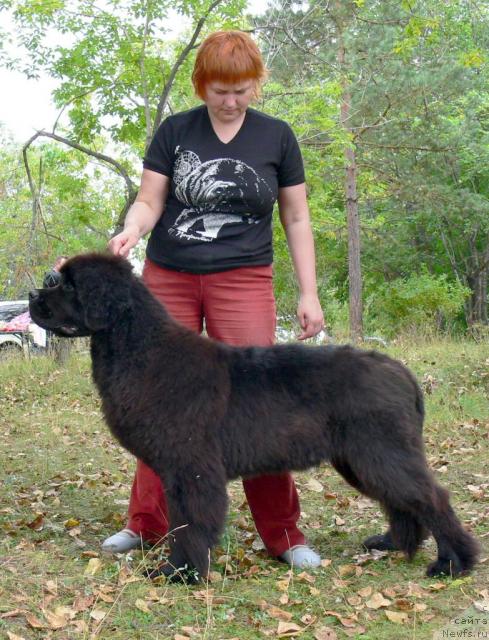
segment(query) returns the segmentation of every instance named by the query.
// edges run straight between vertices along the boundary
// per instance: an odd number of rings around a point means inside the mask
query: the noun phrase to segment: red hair
[[[249,35],[240,31],[218,31],[207,37],[199,47],[196,58],[192,75],[192,80],[196,93],[201,99],[205,99],[205,88],[208,83],[215,81],[232,84],[250,79],[255,81],[257,93],[260,83],[265,79],[267,72],[260,51],[255,43]]]

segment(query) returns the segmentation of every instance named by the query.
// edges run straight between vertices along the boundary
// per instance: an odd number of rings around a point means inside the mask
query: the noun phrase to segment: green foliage
[[[212,13],[207,16],[212,0],[137,0],[109,0],[99,5],[90,0],[78,0],[73,6],[63,2],[40,2],[36,0],[3,0],[0,6],[11,10],[20,31],[19,35],[30,56],[30,68],[43,70],[60,81],[54,95],[57,106],[68,111],[70,132],[73,138],[82,143],[89,144],[100,134],[141,154],[145,149],[147,128],[153,131],[159,123],[155,121],[156,109],[163,87],[178,56],[186,45],[199,20],[207,15],[202,36],[215,29],[238,25],[245,5],[244,0],[227,0],[217,5]],[[187,27],[177,36],[172,34],[173,20],[182,21]],[[54,30],[65,36],[56,41],[49,35]]]
[[[103,167],[92,167],[86,155],[74,150],[67,150],[54,143],[40,145],[30,153],[30,167],[42,197],[41,209],[34,214],[22,160],[14,146],[5,142],[0,153],[0,269],[0,299],[25,297],[29,289],[40,284],[45,271],[50,269],[57,255],[69,255],[85,251],[105,248],[109,235],[109,230],[115,223],[122,201],[119,181]]]
[[[435,276],[424,269],[418,274],[412,274],[407,277],[393,280],[377,287],[367,302],[367,313],[369,321],[374,329],[379,330],[385,335],[392,335],[399,331],[404,331],[408,330],[419,333],[434,331],[451,326],[462,316],[465,302],[471,291],[456,281],[449,281],[445,274]]]
[[[489,245],[489,99],[488,86],[489,12],[483,3],[476,8],[470,0],[350,0],[346,2],[311,0],[307,4],[270,0],[265,16],[250,19],[271,72],[258,107],[289,122],[297,133],[305,159],[309,202],[317,245],[320,298],[334,324],[341,325],[348,297],[347,237],[344,188],[344,148],[354,147],[358,165],[357,185],[362,233],[362,264],[365,282],[365,303],[368,323],[380,323],[376,304],[392,284],[420,278],[419,265],[424,264],[434,281],[444,275],[447,283],[459,282],[472,293],[465,301],[465,323],[487,325],[487,285]],[[29,62],[10,60],[0,51],[0,61],[34,75],[42,70],[59,80],[54,99],[67,116],[64,134],[99,151],[108,147],[134,178],[140,173],[140,157],[156,124],[156,106],[175,61],[188,43],[199,18],[207,17],[198,41],[215,28],[251,27],[244,16],[245,0],[222,1],[210,16],[206,14],[212,0],[109,0],[103,3],[26,0],[0,0],[0,9],[11,11]],[[7,144],[3,157],[5,190],[0,215],[16,221],[0,231],[0,274],[9,274],[2,281],[24,286],[38,263],[47,264],[56,253],[103,245],[123,205],[122,186],[100,168],[71,152],[59,155],[51,144],[30,153],[44,209],[41,220],[34,217],[21,165]],[[276,228],[275,274],[279,307],[285,315],[294,315],[297,293],[283,232]],[[197,103],[190,81],[194,48],[176,73],[166,112],[190,108]],[[339,112],[345,86],[351,95],[351,114],[346,128],[340,124]],[[397,321],[394,308],[382,321],[389,333],[404,327],[406,322],[400,307]],[[338,63],[339,32],[345,48],[345,64]],[[169,31],[170,20],[185,24],[177,36]]]
[[[299,95],[282,100],[304,105],[297,120],[299,132],[304,121],[309,124],[307,139],[321,142],[312,150],[302,141],[310,188],[309,198],[316,236],[319,270],[343,305],[348,295],[343,150],[346,144],[354,144],[358,167],[357,185],[362,233],[362,264],[368,298],[376,287],[418,272],[420,264],[426,264],[433,275],[446,274],[449,281],[459,281],[473,293],[466,305],[466,322],[487,322],[487,295],[489,200],[488,188],[487,63],[485,55],[489,44],[489,12],[482,7],[475,22],[473,18],[473,4],[465,0],[396,2],[328,3],[321,0],[312,0],[306,9],[296,5],[291,9],[276,1],[259,25],[273,24],[262,44],[271,63],[272,77]],[[351,97],[350,138],[340,129],[339,114],[342,86],[347,86]],[[324,102],[307,99],[310,86],[324,89]],[[340,31],[345,48],[345,62],[342,69],[338,63],[338,35]],[[317,115],[311,120],[306,116],[310,103]]]

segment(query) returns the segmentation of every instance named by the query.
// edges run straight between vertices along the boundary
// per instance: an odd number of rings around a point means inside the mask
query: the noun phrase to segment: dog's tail
[[[407,512],[388,508],[387,513],[390,524],[390,530],[395,548],[404,552],[409,559],[412,559],[420,545],[429,535],[428,530],[413,516]]]

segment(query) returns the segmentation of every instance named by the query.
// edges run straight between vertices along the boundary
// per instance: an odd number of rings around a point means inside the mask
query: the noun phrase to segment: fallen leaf
[[[393,622],[397,624],[403,624],[408,621],[409,617],[407,613],[400,611],[394,611],[386,609],[384,612],[389,621]]]
[[[190,636],[190,637],[201,634],[200,633],[200,629],[198,627],[190,626],[182,626],[182,630],[185,634]]]
[[[275,606],[270,606],[266,611],[270,617],[284,621],[289,621],[293,618],[293,614],[289,612],[279,608]]]
[[[7,631],[7,636],[9,640],[24,640],[26,639],[22,636],[17,635],[9,631]]]
[[[395,600],[395,604],[396,608],[402,611],[409,611],[413,610],[414,606],[413,603],[406,599],[402,598]]]
[[[75,620],[71,622],[71,625],[75,627],[76,632],[82,634],[82,633],[87,634],[89,629],[89,627],[86,621],[84,620]]]
[[[336,588],[341,589],[342,589],[346,587],[351,583],[349,581],[334,577],[332,580],[333,583]]]
[[[141,576],[135,575],[132,570],[127,567],[128,566],[124,566],[119,570],[118,580],[118,584],[121,586],[142,580],[144,578]]]
[[[343,629],[343,631],[346,635],[350,637],[356,638],[366,632],[366,628],[362,626],[354,626],[356,627],[345,629]]]
[[[305,485],[306,488],[310,490],[315,492],[320,493],[322,492],[324,488],[322,484],[314,478],[310,478],[306,484]]]
[[[88,609],[93,605],[95,599],[93,595],[88,596],[78,595],[75,599],[72,606],[75,611],[80,612],[86,611]]]
[[[304,629],[298,625],[290,622],[280,621],[277,629],[276,633],[278,637],[292,637],[298,635],[304,631]]]
[[[476,610],[485,613],[489,613],[489,599],[486,599],[482,601],[473,602],[473,605]]]
[[[40,621],[37,617],[30,613],[26,613],[25,616],[27,623],[33,628],[38,629],[45,628],[47,627],[46,623]]]
[[[70,518],[64,522],[64,527],[67,529],[71,529],[80,525],[80,521],[74,518]]]
[[[47,592],[53,595],[58,595],[58,587],[57,582],[56,582],[52,580],[48,580],[45,584],[44,587]]]
[[[135,607],[139,610],[145,613],[151,613],[151,609],[149,608],[148,603],[141,599],[136,599],[135,603]]]
[[[27,527],[31,529],[36,531],[40,531],[43,529],[44,523],[44,514],[40,513],[42,514],[37,514],[36,518],[29,523],[26,524]]]
[[[353,616],[348,618],[342,617],[339,618],[340,623],[345,627],[349,628],[353,628],[356,627],[358,621],[356,616]]]
[[[336,632],[332,629],[328,627],[321,627],[321,628],[316,631],[315,630],[314,636],[315,640],[337,640],[337,636]]]
[[[408,596],[421,597],[425,597],[429,595],[429,591],[425,589],[418,584],[414,583],[409,583],[406,594],[404,594]]]
[[[281,580],[276,582],[276,585],[279,590],[285,592],[283,591],[288,591],[290,583],[291,582],[287,579],[285,580]]]
[[[77,613],[74,609],[66,606],[60,606],[55,608],[54,614],[57,616],[66,618],[67,620],[71,620],[75,618]]]
[[[377,592],[372,595],[370,599],[366,602],[366,606],[371,609],[377,610],[377,609],[390,606],[392,602],[384,597],[382,594]]]
[[[215,589],[207,589],[205,590],[201,590],[193,592],[193,597],[198,600],[202,601],[208,604],[212,604],[214,601],[214,595]]]
[[[101,569],[102,565],[102,561],[98,558],[90,558],[84,572],[85,575],[89,575],[93,576]]]
[[[10,611],[0,614],[0,619],[16,617],[24,614],[24,611],[20,609],[15,609]]]
[[[368,586],[357,591],[357,592],[361,597],[365,598],[369,598],[373,591],[373,588],[370,586]]]
[[[313,625],[317,620],[317,616],[310,614],[306,614],[301,617],[301,621],[304,625],[309,626]]]
[[[46,609],[43,609],[42,612],[48,623],[50,629],[55,630],[63,628],[67,626],[69,619],[62,614],[50,611]]]
[[[106,617],[107,613],[106,611],[98,609],[93,609],[90,613],[90,617],[98,622],[100,622]]]
[[[300,582],[305,582],[313,584],[316,580],[317,579],[313,576],[304,571],[303,571],[296,576],[296,580]]]
[[[355,575],[357,567],[353,564],[347,564],[345,565],[341,565],[339,568],[339,573],[340,577],[345,577]]]

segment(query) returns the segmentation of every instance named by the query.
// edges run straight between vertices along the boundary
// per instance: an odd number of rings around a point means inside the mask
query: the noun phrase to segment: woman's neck
[[[230,121],[224,122],[217,118],[208,110],[209,118],[215,133],[220,140],[224,143],[227,143],[235,137],[239,131],[246,117],[246,111],[239,115],[237,118]]]

